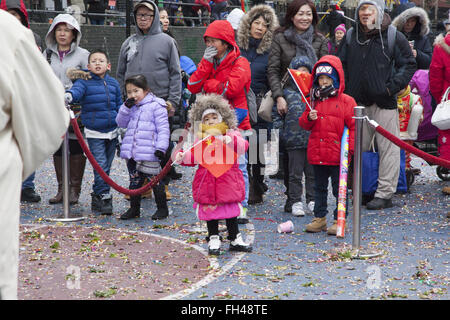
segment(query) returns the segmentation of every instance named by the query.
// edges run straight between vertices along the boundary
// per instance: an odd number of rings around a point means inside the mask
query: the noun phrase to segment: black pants
[[[233,217],[235,218],[225,219],[228,232],[228,239],[233,242],[236,238],[239,231],[238,226],[237,217]],[[209,242],[209,237],[213,235],[219,235],[219,231],[218,227],[219,223],[219,220],[211,220],[207,221],[208,236],[208,240]]]
[[[327,206],[329,178],[331,177],[332,191],[333,194],[336,199],[336,206],[333,212],[334,220],[337,220],[338,193],[339,191],[339,166],[313,165],[315,178],[315,201],[314,216],[318,218],[322,218],[326,216],[328,212]],[[346,217],[348,210],[348,195],[347,193],[346,202]]]

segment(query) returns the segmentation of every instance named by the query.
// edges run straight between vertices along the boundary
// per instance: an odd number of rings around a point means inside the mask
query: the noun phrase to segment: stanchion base
[[[378,257],[383,255],[383,252],[377,251],[371,251],[367,249],[361,249],[354,249],[352,252],[352,259],[368,259]]]
[[[70,213],[68,217],[66,217],[63,215],[58,216],[55,218],[47,218],[44,220],[51,222],[73,222],[80,221],[85,219],[85,217],[80,214],[74,214]]]

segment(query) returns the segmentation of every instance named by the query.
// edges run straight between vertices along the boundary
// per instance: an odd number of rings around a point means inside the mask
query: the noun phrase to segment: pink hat
[[[336,30],[337,31],[339,30],[344,32],[344,34],[346,33],[346,29],[344,24],[341,24],[337,26],[334,31],[336,34]]]

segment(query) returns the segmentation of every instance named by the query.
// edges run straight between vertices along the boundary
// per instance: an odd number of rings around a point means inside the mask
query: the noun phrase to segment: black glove
[[[128,98],[124,103],[125,106],[129,108],[131,108],[134,104],[135,106],[135,99],[133,98]]]
[[[159,150],[156,150],[154,153],[155,156],[161,161],[163,161],[165,157],[165,153]]]

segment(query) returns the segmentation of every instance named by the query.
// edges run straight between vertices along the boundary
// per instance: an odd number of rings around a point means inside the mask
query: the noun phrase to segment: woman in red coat
[[[437,38],[436,41],[436,46],[435,46],[429,70],[430,86],[430,90],[432,95],[438,104],[442,98],[442,97],[446,90],[450,85],[450,33],[444,38]]]
[[[437,38],[436,43],[431,62],[429,71],[430,85],[430,91],[435,100],[439,104],[445,92],[450,85],[450,34],[446,34],[445,38]],[[450,161],[450,130],[438,130],[438,150],[441,157]],[[450,186],[445,186],[442,190],[444,194],[450,195]]]
[[[205,43],[207,47],[203,57],[199,64],[197,69],[191,76],[188,82],[188,90],[195,94],[200,92],[207,93],[214,93],[222,96],[227,100],[235,112],[239,129],[244,130],[250,130],[251,127],[247,104],[246,93],[250,90],[251,76],[251,71],[249,62],[245,57],[241,57],[239,49],[235,41],[235,33],[230,23],[225,20],[216,20],[208,26],[204,34]],[[238,219],[239,223],[247,223],[248,221],[246,214],[248,205],[249,187],[249,181],[247,167],[247,159],[246,155],[242,155],[239,160],[239,167],[243,174],[245,183],[245,197],[242,203],[242,208],[241,213]]]
[[[249,63],[247,59],[240,56],[240,51],[235,41],[234,31],[230,23],[225,20],[217,20],[209,25],[204,34],[205,43],[207,47],[203,57],[199,64],[197,69],[191,76],[188,82],[188,90],[194,94],[202,92],[205,93],[215,93],[223,96],[230,104],[235,111],[238,122],[238,128],[244,130],[251,130],[246,97],[246,93],[250,89],[251,76],[251,72]]]
[[[307,150],[307,156],[309,163],[313,165],[315,178],[315,197],[314,218],[312,222],[306,226],[306,231],[313,232],[327,231],[328,235],[336,235],[337,227],[337,206],[339,182],[339,171],[341,147],[341,139],[346,125],[349,129],[349,157],[353,154],[354,144],[354,132],[355,122],[353,118],[353,109],[356,105],[355,99],[343,93],[345,88],[345,82],[344,73],[340,59],[336,56],[328,55],[321,58],[314,66],[312,75],[314,79],[313,88],[314,110],[307,109],[299,119],[299,125],[306,130],[311,130]],[[336,199],[336,208],[334,212],[334,223],[328,230],[326,225],[328,180],[331,176],[333,194]]]

